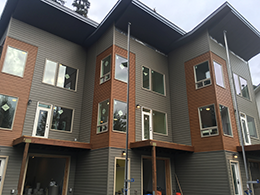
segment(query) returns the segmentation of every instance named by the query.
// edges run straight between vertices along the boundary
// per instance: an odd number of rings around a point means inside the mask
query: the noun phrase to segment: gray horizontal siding
[[[247,62],[244,61],[232,53],[230,51],[230,61],[232,68],[233,72],[247,80],[250,96],[250,100],[248,100],[240,96],[236,95],[238,106],[239,111],[244,113],[254,118],[255,120],[257,130],[259,137],[260,135],[260,123],[257,108],[254,91],[253,88],[250,71],[249,67]],[[226,60],[226,57],[225,48],[214,41],[210,39],[210,45],[211,51],[225,60]],[[251,140],[252,144],[260,144],[260,141],[258,137],[258,139],[252,138]],[[237,120],[237,124],[238,126],[238,122]],[[234,100],[234,95],[233,98]]]
[[[84,87],[84,92],[82,106],[81,122],[80,126],[80,130],[79,141],[86,142],[90,142],[91,125],[92,115],[93,102],[94,88],[95,75],[96,65],[96,57],[105,50],[111,46],[112,46],[113,42],[113,29],[112,27],[92,46],[87,51],[87,53],[86,58],[87,58],[85,74]]]
[[[209,51],[208,34],[205,32],[195,39],[189,43],[177,49],[169,54],[169,70],[170,80],[169,80],[171,96],[171,112],[172,116],[171,118],[172,122],[173,140],[176,143],[191,145],[189,118],[188,107],[186,85],[185,69],[184,64],[185,62],[201,55]]]
[[[175,158],[175,162],[176,172],[184,195],[216,195],[231,194],[230,189],[229,180],[227,176],[227,168],[225,155],[225,151],[215,151],[213,152],[208,152],[196,153],[180,155]]]
[[[9,158],[8,160],[6,174],[4,180],[2,193],[3,195],[7,195],[10,194],[11,189],[17,189],[18,181],[19,178],[21,165],[22,159],[23,150],[21,148],[17,148],[0,146],[0,156],[8,156]],[[0,193],[1,195],[1,191]]]
[[[136,70],[135,68],[136,74],[136,104],[155,110],[167,113],[168,131],[168,136],[164,135],[154,134],[152,139],[158,140],[172,142],[172,133],[171,129],[172,125],[171,119],[170,100],[169,76],[168,73],[168,62],[167,57],[146,46],[143,45],[131,39],[130,44],[130,48],[131,52],[135,53],[136,57]],[[144,66],[159,72],[165,75],[166,95],[167,96],[163,96],[147,90],[142,89],[142,66]],[[136,113],[136,141],[142,140],[142,125],[141,108]],[[120,47],[126,49],[127,37],[121,33],[116,30],[115,33],[115,44]]]
[[[75,182],[75,184],[74,195],[78,195],[87,194],[96,195],[107,194],[107,184],[108,162],[108,148],[103,148],[105,149],[99,149],[88,151],[84,151],[78,154],[77,163]]]
[[[8,36],[20,40],[38,47],[38,52],[35,67],[29,99],[30,98],[32,100],[32,104],[27,108],[23,132],[24,135],[32,135],[33,126],[35,115],[37,102],[40,101],[51,104],[70,108],[74,109],[74,117],[72,133],[67,133],[60,131],[49,131],[49,138],[67,140],[74,140],[74,138],[78,138],[80,126],[81,107],[83,92],[84,77],[86,60],[86,51],[80,46],[49,33],[14,19],[12,19],[9,31],[8,32]],[[42,83],[43,73],[45,65],[45,59],[47,59],[64,64],[71,67],[78,69],[78,74],[77,91],[75,92]]]

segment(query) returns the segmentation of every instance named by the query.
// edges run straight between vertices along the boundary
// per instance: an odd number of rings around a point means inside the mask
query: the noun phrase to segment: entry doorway
[[[115,159],[114,179],[114,195],[123,195],[124,184],[125,176],[125,158],[117,157]],[[128,159],[128,180],[130,177],[130,159]],[[128,189],[130,189],[130,183],[128,183]]]
[[[65,195],[67,192],[68,177],[69,169],[70,157],[64,156],[43,155],[35,154],[30,154],[27,161],[27,169],[24,177],[23,194],[27,195],[31,195],[35,194],[40,195]]]
[[[162,195],[171,195],[171,181],[170,164],[170,160],[165,158],[157,158],[156,161],[157,182],[157,193],[159,193]],[[142,162],[142,195],[148,195],[153,194],[153,189],[152,176],[153,178],[152,171],[152,159],[149,157],[143,157]]]
[[[153,138],[152,121],[152,119],[151,110],[146,108],[142,107],[142,140],[154,139]]]
[[[48,138],[50,122],[51,115],[52,105],[38,102],[35,117],[33,132],[33,136],[41,137],[46,138]]]
[[[242,195],[242,182],[240,174],[239,163],[235,161],[231,161],[230,164],[231,162],[231,172],[233,185],[234,193],[236,195]]]

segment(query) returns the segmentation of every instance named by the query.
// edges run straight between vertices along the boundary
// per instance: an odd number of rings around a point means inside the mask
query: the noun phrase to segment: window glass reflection
[[[53,85],[55,84],[55,78],[56,74],[57,64],[56,62],[53,62],[49,60],[46,60],[45,69],[44,71],[43,82],[46,83]]]

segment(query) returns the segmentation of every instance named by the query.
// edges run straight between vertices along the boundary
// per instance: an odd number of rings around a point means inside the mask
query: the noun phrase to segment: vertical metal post
[[[130,69],[130,28],[131,24],[129,21],[128,26],[128,30],[127,47],[127,63],[128,71],[127,88],[127,119],[126,136],[126,148],[125,165],[125,174],[124,191],[124,195],[128,195],[128,143],[129,125],[129,81],[130,73],[129,75]]]
[[[245,151],[244,147],[244,143],[242,130],[240,117],[239,115],[239,111],[237,101],[236,92],[235,94],[234,80],[231,64],[230,62],[229,51],[226,34],[228,32],[226,31],[223,32],[224,36],[225,46],[226,50],[227,60],[227,66],[229,70],[229,72],[231,79],[230,81],[232,90],[230,91],[233,93],[234,99],[235,108],[236,112],[235,113],[238,120],[239,126],[238,124],[238,128],[240,135],[240,140],[242,149],[242,153],[244,164],[246,176],[247,184],[247,191],[249,195],[251,195],[249,186],[248,182],[249,180],[249,176],[247,166]]]

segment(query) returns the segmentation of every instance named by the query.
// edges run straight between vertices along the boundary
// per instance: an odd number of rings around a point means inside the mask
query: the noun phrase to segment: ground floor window
[[[169,195],[171,194],[171,190],[170,167],[170,163],[169,159],[163,159],[157,158],[156,162],[157,182],[157,194],[164,195]],[[153,179],[152,170],[152,159],[150,158],[143,158],[143,172],[142,174],[143,190],[142,194],[144,195],[148,195],[153,194],[153,182],[152,177]]]
[[[68,172],[69,162],[69,157],[52,156],[44,155],[30,155],[28,160],[27,169],[24,182],[23,194],[30,194],[48,195],[46,194],[53,195],[66,195],[67,185]]]

